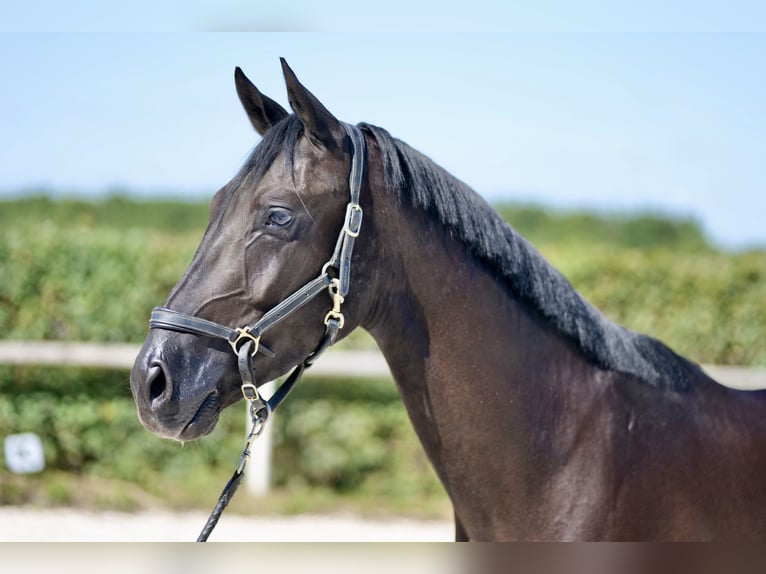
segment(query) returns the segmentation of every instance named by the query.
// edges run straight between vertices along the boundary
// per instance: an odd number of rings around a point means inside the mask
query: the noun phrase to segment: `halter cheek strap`
[[[270,416],[292,389],[303,373],[328,347],[334,344],[345,321],[341,306],[349,291],[351,264],[354,243],[360,232],[363,216],[359,200],[366,159],[366,149],[363,135],[357,126],[342,124],[352,143],[352,158],[349,178],[350,198],[332,257],[322,267],[320,275],[297,290],[262,316],[254,325],[232,328],[198,317],[162,307],[153,308],[149,323],[151,329],[162,329],[226,340],[237,356],[238,368],[242,381],[241,391],[248,402],[252,424],[239,464],[225,488],[197,541],[206,541],[238,486],[249,458],[252,443],[259,436]],[[260,353],[273,358],[276,354],[260,342],[263,334],[312,300],[326,289],[332,300],[332,307],[324,317],[325,333],[319,344],[293,371],[269,399],[265,399],[258,393],[255,369],[255,354]]]

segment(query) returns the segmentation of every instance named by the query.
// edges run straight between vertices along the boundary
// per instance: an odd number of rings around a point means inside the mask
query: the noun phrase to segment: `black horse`
[[[222,410],[242,398],[237,356],[249,356],[262,384],[303,363],[326,340],[331,325],[343,335],[361,326],[372,334],[387,360],[417,434],[453,504],[458,540],[598,540],[766,539],[766,393],[736,391],[716,383],[697,366],[655,340],[612,323],[589,303],[476,193],[421,154],[374,125],[344,126],[300,82],[282,61],[292,115],[257,90],[238,68],[235,75],[238,94],[253,126],[264,137],[238,174],[214,196],[210,223],[192,263],[156,317],[132,372],[131,385],[142,423],[156,434],[185,441],[210,433]],[[173,327],[173,313],[226,325],[258,325],[257,332],[239,331],[248,352],[226,332],[218,339],[199,321],[191,330]],[[366,146],[359,198],[355,204],[349,178],[353,154],[357,157]],[[343,268],[336,257],[345,238],[359,236]],[[265,321],[270,327],[256,356]],[[314,296],[328,286],[332,297]],[[323,283],[306,296],[307,285]]]

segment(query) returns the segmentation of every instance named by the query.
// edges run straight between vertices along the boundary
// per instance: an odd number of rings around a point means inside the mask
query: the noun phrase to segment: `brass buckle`
[[[237,328],[236,331],[239,335],[234,341],[228,340],[235,354],[239,355],[239,344],[244,339],[248,339],[253,341],[254,347],[251,352],[251,356],[255,356],[259,350],[260,336],[257,337],[251,334],[250,327]]]
[[[331,297],[333,301],[333,308],[325,315],[324,322],[326,327],[331,319],[336,319],[339,323],[339,329],[343,328],[345,321],[344,315],[341,311],[341,306],[344,300],[343,296],[340,293],[340,281],[336,278],[331,280],[331,283],[328,288]]]
[[[251,383],[242,383],[241,389],[243,396],[247,401],[251,401],[260,400],[260,396],[255,385]]]
[[[331,319],[336,319],[339,323],[338,328],[341,329],[343,328],[345,322],[345,318],[342,313],[331,310],[326,315],[324,319],[324,324],[326,327]]]

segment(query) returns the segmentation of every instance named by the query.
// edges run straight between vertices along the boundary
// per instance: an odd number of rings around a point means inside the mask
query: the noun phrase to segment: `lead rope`
[[[250,429],[246,438],[245,446],[236,469],[224,487],[218,500],[196,541],[201,542],[206,542],[219,520],[222,514],[234,495],[240,484],[250,457],[252,444],[260,436],[264,429],[272,410],[268,402],[261,398],[254,383],[254,371],[252,357],[254,344],[257,352],[257,343],[252,340],[248,341],[240,347],[237,353],[241,374],[243,363],[247,366],[247,374],[243,376],[242,392],[249,405],[251,424]]]

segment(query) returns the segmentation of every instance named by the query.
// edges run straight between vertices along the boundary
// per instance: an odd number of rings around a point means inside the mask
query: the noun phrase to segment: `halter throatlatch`
[[[237,356],[238,368],[242,381],[241,390],[250,407],[251,427],[237,468],[225,487],[197,541],[206,541],[241,481],[250,453],[251,445],[261,433],[271,414],[284,399],[305,371],[336,339],[345,322],[341,306],[349,291],[351,258],[355,240],[360,232],[363,215],[359,200],[366,158],[365,141],[360,129],[355,126],[343,124],[352,144],[352,158],[349,178],[350,200],[347,206],[344,221],[331,259],[324,264],[318,277],[307,283],[263,315],[254,325],[232,328],[204,319],[162,307],[153,308],[149,323],[151,329],[162,329],[226,340]],[[312,300],[326,289],[332,300],[332,307],[324,317],[325,333],[319,344],[291,373],[269,399],[262,398],[257,388],[254,357],[259,353],[272,358],[276,355],[260,341],[263,334]]]

